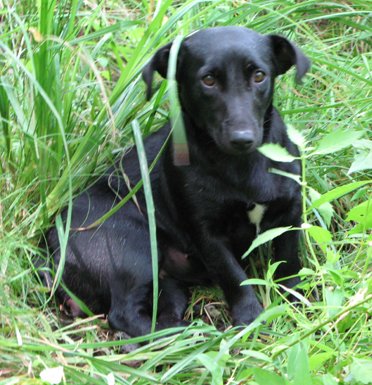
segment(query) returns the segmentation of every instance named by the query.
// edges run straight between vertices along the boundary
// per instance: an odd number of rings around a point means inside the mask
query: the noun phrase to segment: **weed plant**
[[[128,0],[105,1],[59,0],[2,0],[0,4],[0,180],[1,197],[0,228],[0,384],[42,384],[53,383],[80,384],[312,384],[335,385],[339,383],[372,384],[371,330],[372,294],[371,278],[372,226],[371,178],[372,174],[371,109],[372,77],[372,0],[339,1],[289,0],[216,1]],[[73,197],[88,186],[133,143],[133,129],[140,129],[144,137],[159,128],[168,117],[166,83],[157,79],[156,92],[148,104],[145,100],[145,88],[140,76],[141,70],[156,49],[181,35],[186,35],[196,30],[217,25],[242,25],[263,33],[280,33],[296,43],[312,61],[312,68],[301,86],[296,85],[294,70],[278,79],[275,102],[290,128],[291,139],[301,148],[304,219],[301,253],[304,296],[299,296],[300,305],[294,308],[280,292],[280,282],[272,281],[276,264],[271,264],[262,242],[276,237],[281,229],[260,235],[254,246],[260,249],[260,261],[252,260],[251,276],[266,310],[262,317],[267,322],[264,327],[259,320],[244,329],[230,329],[228,313],[221,302],[218,289],[195,288],[188,314],[190,320],[202,315],[189,329],[172,336],[166,331],[154,333],[151,337],[164,337],[129,352],[123,348],[146,338],[128,340],[109,330],[104,321],[96,317],[68,322],[35,276],[31,258],[38,251],[37,244],[50,224],[57,221],[62,244],[66,244],[68,229],[61,225],[58,215],[63,208],[70,208]],[[269,156],[284,160],[287,155],[280,148],[262,149]]]

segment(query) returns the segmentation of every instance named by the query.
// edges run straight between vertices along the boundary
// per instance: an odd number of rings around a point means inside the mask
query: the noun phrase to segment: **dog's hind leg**
[[[156,329],[159,330],[167,328],[182,326],[187,326],[190,324],[183,320],[188,301],[189,294],[188,287],[178,280],[169,277],[159,278],[159,284],[160,292],[158,304],[158,315]]]
[[[108,316],[109,325],[112,329],[124,331],[132,337],[134,337],[149,334],[151,331],[151,318],[149,314],[149,298],[151,294],[151,290],[150,285],[139,284],[129,289],[116,285],[115,290],[112,290],[111,307]]]
[[[110,311],[108,315],[108,320],[111,328],[118,330],[125,330],[131,337],[149,334],[151,330],[151,306],[149,298],[151,297],[152,290],[152,281],[150,284],[134,286],[131,290],[116,288],[112,295]],[[160,330],[173,327],[188,326],[188,323],[182,320],[187,304],[188,296],[188,292],[187,288],[174,279],[168,277],[164,279],[159,279],[160,292],[158,306],[158,316],[156,326],[156,330]],[[125,292],[125,296],[121,295]]]
[[[133,337],[151,333],[152,317],[153,277],[151,255],[151,249],[147,229],[141,226],[140,222],[132,220],[131,224],[136,224],[137,228],[133,226],[130,237],[126,237],[126,241],[111,245],[111,252],[116,255],[121,250],[121,258],[115,260],[109,277],[110,283],[111,302],[108,320],[111,328],[118,330],[123,330]],[[156,330],[186,325],[182,321],[187,304],[188,294],[187,288],[177,281],[169,277],[159,278],[158,320]],[[161,250],[158,250],[159,264],[162,265],[163,256]]]

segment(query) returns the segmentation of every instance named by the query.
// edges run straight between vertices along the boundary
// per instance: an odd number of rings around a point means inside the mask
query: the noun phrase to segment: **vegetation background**
[[[372,384],[371,332],[372,292],[371,278],[372,228],[371,178],[372,174],[372,107],[372,0],[339,1],[287,0],[218,1],[132,0],[1,0],[0,5],[0,205],[0,384],[44,384],[53,383],[82,384],[308,384]],[[88,185],[133,142],[132,129],[138,122],[144,135],[160,127],[168,117],[166,82],[157,84],[157,92],[149,103],[145,102],[145,89],[140,77],[141,69],[155,50],[181,34],[216,25],[242,25],[263,33],[280,33],[296,43],[312,61],[312,68],[301,86],[296,85],[293,70],[278,80],[275,101],[285,120],[293,127],[292,138],[302,149],[303,174],[304,234],[301,242],[302,276],[307,278],[304,288],[309,295],[301,299],[301,306],[295,307],[283,298],[272,278],[273,266],[268,266],[267,260],[252,261],[252,275],[257,285],[257,294],[266,307],[266,328],[257,322],[243,330],[228,329],[229,319],[216,289],[195,288],[188,318],[203,317],[182,334],[170,336],[165,332],[155,334],[165,338],[128,352],[133,340],[126,340],[121,333],[112,333],[98,317],[68,322],[35,277],[31,261],[42,233],[64,207],[69,207],[74,196]],[[65,242],[65,232],[61,226],[60,237]],[[258,333],[261,329],[267,334],[262,338]]]

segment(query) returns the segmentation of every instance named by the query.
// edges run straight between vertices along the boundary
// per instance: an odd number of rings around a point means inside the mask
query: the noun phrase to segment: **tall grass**
[[[44,369],[63,366],[65,383],[111,383],[113,374],[117,383],[190,383],[305,384],[372,383],[371,336],[371,246],[370,182],[372,173],[371,139],[372,43],[372,0],[325,2],[256,0],[249,2],[205,1],[110,1],[46,0],[17,2],[9,0],[0,4],[0,126],[1,187],[0,236],[0,384],[42,384],[40,374]],[[257,335],[262,326],[258,321],[243,331],[229,330],[224,333],[201,322],[179,335],[169,337],[165,331],[154,334],[165,338],[125,354],[124,346],[137,341],[121,339],[121,334],[111,332],[101,320],[94,317],[68,324],[33,275],[31,257],[42,234],[62,209],[70,206],[74,196],[92,182],[132,143],[132,125],[137,120],[145,136],[161,126],[168,116],[165,82],[154,85],[155,95],[149,103],[145,103],[145,89],[140,77],[141,69],[154,51],[180,34],[185,35],[195,30],[216,25],[243,25],[262,33],[280,33],[297,43],[312,60],[312,68],[301,86],[296,86],[293,71],[278,79],[275,102],[285,119],[304,136],[303,148],[305,221],[313,228],[304,231],[301,254],[305,270],[301,273],[310,280],[304,288],[321,299],[296,308],[282,299],[268,271],[261,274],[253,261],[253,276],[266,278],[271,286],[258,288],[258,294],[268,307],[264,340]],[[208,302],[209,293],[201,287],[192,293],[196,303]],[[215,303],[214,320],[219,326],[225,321],[224,308]]]

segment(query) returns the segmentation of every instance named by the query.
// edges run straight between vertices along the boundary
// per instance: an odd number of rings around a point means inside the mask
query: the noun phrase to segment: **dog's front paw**
[[[168,313],[166,312],[160,315],[157,319],[156,326],[156,331],[160,330],[179,327],[183,327],[185,328],[189,326],[190,322],[182,320],[178,316],[171,312]]]
[[[231,312],[234,326],[241,326],[248,325],[255,321],[263,311],[263,307],[258,303],[260,302],[256,301],[255,302],[241,305],[235,305]]]

